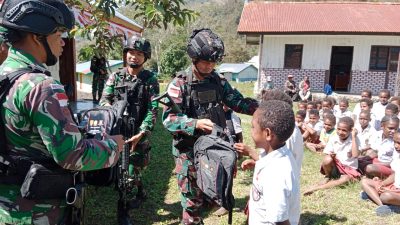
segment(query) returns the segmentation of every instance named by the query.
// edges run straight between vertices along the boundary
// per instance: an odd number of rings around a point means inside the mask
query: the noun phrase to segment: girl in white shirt
[[[395,133],[394,138],[394,146],[397,153],[395,159],[394,157],[391,163],[391,166],[394,172],[387,178],[383,181],[376,177],[374,179],[364,178],[361,182],[362,189],[366,193],[362,193],[362,199],[365,194],[374,202],[378,205],[376,212],[377,216],[382,216],[393,213],[394,207],[388,205],[395,205],[400,206],[400,133]]]

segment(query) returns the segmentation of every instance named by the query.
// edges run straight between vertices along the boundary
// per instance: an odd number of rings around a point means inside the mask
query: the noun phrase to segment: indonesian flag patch
[[[59,102],[60,106],[62,107],[66,107],[68,103],[68,96],[64,93],[56,93],[56,97]]]

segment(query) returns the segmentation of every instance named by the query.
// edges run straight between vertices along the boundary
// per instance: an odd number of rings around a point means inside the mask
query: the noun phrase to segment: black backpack
[[[102,139],[102,135],[104,132],[110,135],[114,135],[121,134],[121,131],[123,123],[122,116],[125,110],[127,105],[126,101],[121,100],[116,102],[111,106],[102,106],[79,113],[78,117],[80,122],[80,127],[83,132],[90,137],[100,140]],[[117,175],[117,166],[96,170],[84,172],[84,178],[86,183],[91,185],[98,186],[108,186],[112,184],[116,181]]]
[[[232,192],[234,171],[235,171],[237,156],[235,149],[233,147],[233,141],[231,137],[223,132],[222,128],[214,124],[212,134],[200,136],[194,145],[194,160],[197,177],[197,184],[198,186],[206,196],[229,211],[228,223],[232,224],[232,212],[235,200]]]

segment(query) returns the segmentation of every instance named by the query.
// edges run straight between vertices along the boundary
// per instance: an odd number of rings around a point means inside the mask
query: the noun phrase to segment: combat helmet
[[[187,50],[189,57],[195,60],[201,59],[202,60],[210,61],[214,62],[218,62],[222,60],[224,55],[224,45],[222,39],[217,35],[207,28],[202,29],[194,30],[188,41]]]
[[[7,35],[11,36],[17,32],[21,31],[35,34],[40,36],[45,37],[58,31],[66,31],[72,29],[75,23],[75,19],[73,14],[63,1],[59,0],[5,0],[2,5],[0,12],[0,25],[5,27],[9,30]],[[45,64],[49,66],[56,64],[57,59],[52,52],[49,46],[46,38],[39,38],[45,49],[47,56]]]
[[[133,35],[133,36],[127,39],[124,44],[123,49],[124,54],[129,50],[135,50],[143,52],[145,56],[146,60],[151,58],[151,46],[149,41],[144,38],[140,37],[136,35]]]
[[[48,35],[53,33],[60,28],[67,30],[69,30],[73,28],[75,21],[73,14],[63,2],[59,0],[28,0],[24,1],[18,0],[5,0],[0,11],[0,24],[5,27],[42,35]]]

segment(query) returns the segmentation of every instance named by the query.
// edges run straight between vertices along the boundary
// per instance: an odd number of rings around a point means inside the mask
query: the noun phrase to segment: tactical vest
[[[146,82],[152,76],[151,72],[147,70],[143,70],[137,75],[136,79],[130,80],[126,80],[127,76],[132,76],[128,73],[126,68],[125,68],[115,73],[120,79],[115,86],[115,98],[114,102],[118,100],[123,100],[126,96],[128,103],[127,112],[131,117],[135,119],[135,129],[133,133],[136,134],[138,131],[140,126],[145,118],[146,114],[148,110],[148,103],[150,100],[150,92],[149,94],[150,85]]]
[[[217,73],[212,72],[210,76],[206,78],[210,82],[205,82],[193,81],[193,75],[191,71],[186,77],[187,85],[183,85],[182,98],[183,100],[182,105],[184,114],[191,118],[202,119],[210,119],[214,123],[218,125],[223,128],[226,128],[226,123],[225,114],[223,108],[223,89],[221,79]]]

